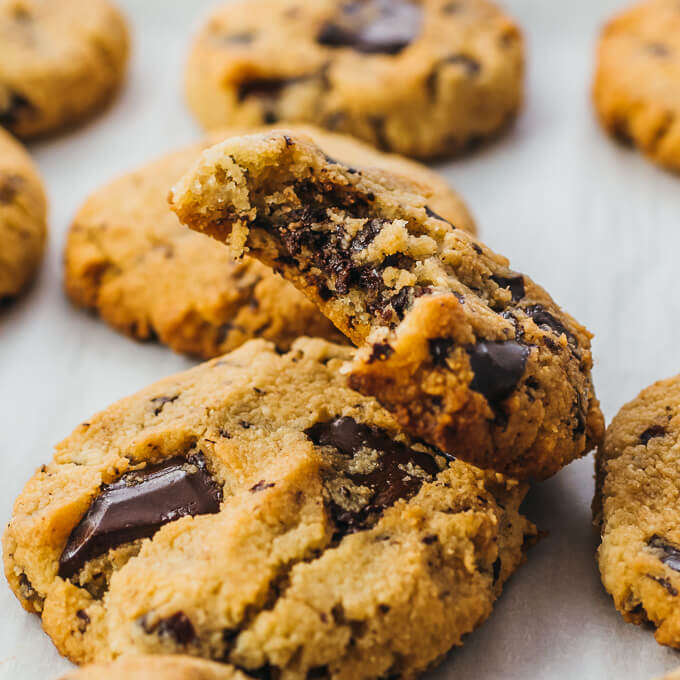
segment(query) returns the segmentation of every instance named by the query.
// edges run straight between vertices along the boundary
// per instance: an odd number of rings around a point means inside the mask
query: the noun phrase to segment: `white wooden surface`
[[[607,418],[648,383],[680,371],[679,322],[680,178],[661,172],[634,153],[612,144],[597,128],[590,108],[589,91],[595,36],[604,18],[623,5],[622,0],[574,0],[564,3],[535,0],[506,0],[506,5],[524,27],[528,44],[529,82],[527,106],[515,129],[506,138],[475,155],[440,168],[470,203],[480,223],[484,240],[547,288],[560,303],[595,332],[596,384]],[[135,44],[131,78],[121,98],[110,111],[81,130],[31,147],[46,179],[51,201],[51,243],[41,278],[29,295],[0,316],[0,516],[6,522],[14,499],[33,470],[51,457],[51,447],[93,412],[159,378],[190,366],[191,362],[159,346],[134,344],[94,319],[70,307],[61,290],[61,253],[69,220],[87,194],[112,177],[198,136],[181,98],[181,76],[188,40],[212,0],[120,0],[133,24]],[[510,582],[490,619],[429,676],[432,680],[497,678],[519,680],[529,678],[646,680],[680,663],[680,654],[656,645],[650,631],[623,623],[601,587],[594,561],[595,539],[590,524],[593,461],[588,457],[531,491],[529,513],[550,536],[531,552],[529,561]],[[41,631],[38,618],[24,612],[4,584],[0,589],[0,678],[51,680],[66,666]]]

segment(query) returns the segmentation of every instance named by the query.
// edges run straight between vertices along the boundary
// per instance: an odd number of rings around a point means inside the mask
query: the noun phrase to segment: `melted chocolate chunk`
[[[646,574],[647,577],[661,585],[668,593],[674,597],[678,595],[678,591],[671,583],[668,579],[661,577],[655,576],[651,574]]]
[[[661,554],[659,558],[662,563],[675,571],[680,572],[680,549],[666,542],[663,538],[658,535],[654,535],[649,539],[647,543],[649,547],[660,552]]]
[[[653,438],[662,437],[666,435],[666,429],[661,425],[653,425],[648,428],[639,436],[639,440],[641,444],[647,445],[649,441]]]
[[[321,29],[317,37],[317,43],[333,48],[348,47],[362,53],[397,55],[412,43],[419,35],[422,19],[422,8],[406,0],[368,0],[364,2],[354,2],[344,5],[341,16],[336,20],[326,23]]]
[[[350,245],[350,249],[356,252],[360,251],[366,248],[375,238],[379,234],[387,220],[377,219],[370,220],[352,240]]]
[[[61,555],[59,563],[59,577],[70,578],[80,570],[86,561],[122,544],[141,538],[150,537],[163,525],[183,517],[218,512],[222,496],[221,489],[208,472],[202,453],[187,458],[177,457],[124,474],[118,481],[103,487],[79,523],[73,530]]]
[[[512,302],[519,302],[525,295],[525,284],[523,276],[518,274],[518,275],[510,277],[503,277],[494,275],[490,277],[500,288],[509,289],[512,297]]]
[[[445,367],[447,359],[454,345],[454,341],[450,338],[441,337],[439,338],[433,338],[428,340],[429,352],[435,366]]]
[[[20,93],[14,92],[9,95],[8,103],[0,109],[0,126],[11,128],[20,122],[20,119],[25,116],[33,116],[36,112],[34,107],[30,101]]]
[[[513,392],[524,373],[530,349],[513,340],[504,342],[492,342],[480,341],[467,349],[474,377],[470,385],[471,389],[482,394],[493,408],[505,399]]]
[[[363,449],[377,450],[380,455],[373,470],[365,473],[356,472],[347,475],[355,484],[370,488],[374,494],[360,512],[349,511],[330,501],[329,509],[341,533],[349,533],[366,527],[370,520],[371,515],[380,514],[400,499],[409,499],[417,493],[424,482],[424,478],[433,479],[439,472],[439,467],[433,457],[425,453],[413,450],[402,443],[394,440],[384,431],[376,427],[356,422],[352,417],[338,417],[330,421],[318,423],[304,431],[317,446],[332,446],[346,457],[353,457]],[[422,471],[422,476],[415,476],[408,471],[413,465]]]
[[[522,310],[539,326],[547,327],[558,336],[565,335],[569,341],[574,341],[574,337],[565,327],[562,323],[558,320],[541,305],[537,304],[526,307]]]
[[[161,637],[169,637],[179,645],[186,646],[196,639],[196,635],[194,627],[190,619],[182,612],[177,612],[169,617],[159,620],[152,625],[148,625],[146,615],[139,620],[141,626],[147,634],[155,634]]]

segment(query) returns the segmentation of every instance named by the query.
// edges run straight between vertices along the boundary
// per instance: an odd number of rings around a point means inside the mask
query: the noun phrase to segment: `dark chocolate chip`
[[[471,243],[473,249],[478,255],[482,255],[483,254],[483,250],[481,247],[481,246],[474,242]]]
[[[651,438],[663,437],[666,433],[666,429],[662,425],[653,425],[646,429],[639,437],[640,443],[646,446]]]
[[[20,175],[12,175],[0,172],[0,204],[7,204],[13,201],[25,180]]]
[[[524,372],[529,354],[529,348],[512,340],[504,342],[495,342],[479,341],[473,346],[467,348],[474,377],[470,385],[471,389],[480,393],[484,396],[493,408],[509,396],[514,391]]]
[[[367,358],[367,363],[372,363],[376,361],[384,361],[394,354],[394,350],[389,344],[385,343],[378,343],[373,345],[371,353],[368,359]]]
[[[668,593],[674,597],[678,595],[678,591],[671,583],[668,579],[661,577],[655,576],[650,574],[646,574],[647,577],[661,585]]]
[[[648,43],[646,46],[646,50],[650,53],[655,56],[662,57],[669,57],[671,54],[671,49],[666,45],[662,43],[654,42],[656,43]]]
[[[629,613],[635,617],[635,619],[640,621],[640,622],[653,625],[649,618],[648,614],[641,603],[639,603],[630,609],[629,608]]]
[[[162,411],[166,403],[172,403],[178,399],[180,395],[176,395],[171,397],[165,396],[158,397],[151,399],[151,403],[155,405],[154,415],[158,416]]]
[[[550,313],[540,304],[535,304],[522,309],[538,326],[547,327],[558,336],[565,335],[569,341],[574,341],[574,337],[566,328],[563,324]]]
[[[329,678],[331,677],[328,666],[317,666],[309,669],[306,675],[306,680],[319,680]]]
[[[245,32],[229,34],[225,34],[218,32],[212,35],[212,40],[221,45],[249,45],[255,40],[255,33],[251,32]]]
[[[517,274],[516,276],[503,277],[495,275],[489,277],[501,288],[510,290],[510,291],[513,302],[519,302],[525,295],[525,283],[522,275]]]
[[[257,492],[271,488],[275,486],[275,483],[269,483],[265,480],[261,480],[258,482],[249,489],[250,492]]]
[[[410,306],[412,297],[418,297],[423,294],[421,287],[416,287],[404,286],[397,293],[386,300],[383,305],[383,309],[390,307],[392,309],[400,320],[403,320],[407,309]]]
[[[668,593],[674,597],[677,597],[678,592],[671,582],[667,578],[663,578],[663,576],[652,576],[652,574],[646,574],[647,578],[651,578],[653,582],[656,581],[659,585],[664,587]]]
[[[279,97],[284,88],[296,80],[289,78],[262,78],[258,79],[247,80],[239,84],[237,94],[238,100],[242,101],[250,97],[256,97],[262,99],[274,99]]]
[[[362,53],[397,55],[412,43],[419,35],[422,19],[422,8],[406,0],[369,0],[362,3],[349,3],[344,6],[342,16],[323,25],[317,37],[317,43],[333,48],[348,47]]]
[[[255,680],[277,680],[279,677],[279,672],[276,666],[271,666],[269,663],[259,668],[253,670],[237,667],[245,673],[247,677],[252,678]]]
[[[498,558],[497,558],[493,565],[493,582],[495,583],[497,582],[500,575],[502,564],[500,557]]]
[[[468,76],[475,76],[479,74],[481,70],[481,63],[476,59],[468,55],[462,54],[456,54],[448,57],[441,62],[445,64],[459,65],[463,68]]]
[[[426,545],[430,545],[437,542],[438,540],[438,536],[436,535],[426,535],[422,540],[422,542]]]
[[[448,223],[448,221],[446,220],[441,216],[429,207],[430,206],[425,205],[424,208],[426,213],[428,217],[442,221]]]
[[[560,348],[554,340],[547,336],[543,336],[543,343],[550,351],[554,352],[558,352]]]
[[[15,92],[10,92],[7,104],[0,109],[0,126],[11,128],[16,125],[25,117],[32,117],[36,114],[36,110],[32,103],[22,94]]]
[[[59,577],[69,578],[79,571],[86,561],[122,544],[141,538],[150,537],[163,525],[183,517],[218,512],[222,496],[221,489],[208,472],[203,455],[199,453],[188,458],[176,457],[157,464],[148,465],[145,469],[126,473],[118,481],[103,487],[81,520],[71,533],[59,561]]]
[[[388,605],[382,603],[378,605],[378,611],[382,614],[388,614],[391,609],[392,608]]]
[[[587,422],[586,414],[585,401],[579,392],[576,392],[576,398],[573,404],[575,425],[572,430],[573,437],[579,437],[585,434]]]
[[[375,136],[375,144],[379,149],[388,150],[391,146],[390,141],[385,128],[385,118],[380,116],[369,116],[368,119],[373,129]]]
[[[80,633],[84,633],[91,621],[89,615],[83,610],[79,610],[76,612],[76,616],[79,620],[78,625],[78,629]]]
[[[659,559],[664,564],[675,571],[680,572],[680,549],[668,543],[659,535],[653,535],[647,542],[649,547],[662,553]]]
[[[19,577],[19,588],[21,596],[25,599],[29,600],[35,597],[38,593],[34,588],[32,584],[25,573],[21,573]]]
[[[140,619],[140,624],[147,634],[155,634],[161,637],[169,637],[179,645],[186,646],[197,639],[194,627],[190,619],[182,612],[177,612],[169,617],[161,619],[156,622],[152,625],[148,625],[146,615]]]
[[[418,492],[424,481],[423,476],[414,476],[407,471],[412,465],[420,468],[426,478],[434,478],[440,470],[434,458],[428,454],[414,450],[402,443],[394,440],[385,431],[373,426],[359,423],[350,417],[338,417],[330,421],[318,423],[304,431],[317,446],[332,446],[345,456],[353,457],[363,449],[372,449],[381,453],[374,469],[368,473],[356,472],[348,475],[355,484],[370,488],[374,495],[361,511],[353,512],[340,507],[333,502],[329,503],[331,514],[341,533],[348,533],[365,527],[371,515],[380,514],[400,499],[408,499]]]
[[[431,357],[434,364],[442,367],[446,366],[447,359],[454,345],[454,341],[450,338],[441,337],[437,338],[428,339],[429,351]]]

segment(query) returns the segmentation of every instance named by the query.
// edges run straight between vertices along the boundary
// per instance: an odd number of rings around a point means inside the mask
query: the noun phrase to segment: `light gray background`
[[[595,332],[596,385],[608,419],[646,384],[679,371],[677,310],[680,300],[677,254],[680,243],[680,178],[660,171],[634,153],[614,145],[598,130],[591,111],[589,92],[595,37],[604,18],[625,4],[618,0],[576,1],[506,0],[505,4],[524,27],[528,45],[529,85],[526,109],[511,134],[473,156],[440,168],[469,202],[480,223],[483,240],[545,286],[560,303]],[[113,109],[81,130],[31,147],[46,179],[51,202],[49,251],[40,279],[30,294],[0,316],[0,519],[8,520],[13,500],[35,468],[51,457],[51,447],[93,412],[159,378],[190,366],[191,362],[159,346],[135,344],[68,304],[61,291],[61,254],[69,221],[83,199],[103,182],[199,135],[182,102],[181,74],[189,40],[212,0],[120,0],[134,28],[134,49],[131,78]],[[595,540],[590,524],[593,460],[588,456],[530,492],[529,513],[548,534],[508,586],[490,619],[429,676],[431,680],[496,678],[523,680],[531,678],[644,680],[680,664],[680,654],[657,645],[650,631],[624,623],[601,587],[594,560]],[[25,613],[3,583],[0,587],[0,678],[50,680],[67,667],[41,632],[39,618]]]

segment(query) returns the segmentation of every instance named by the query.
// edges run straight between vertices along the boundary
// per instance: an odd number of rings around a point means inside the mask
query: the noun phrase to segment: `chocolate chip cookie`
[[[22,138],[50,132],[85,118],[108,102],[118,88],[124,76],[128,54],[128,35],[126,23],[119,11],[106,0],[0,0],[0,124]]]
[[[374,400],[351,390],[339,370],[353,350],[318,339],[301,339],[283,356],[268,342],[254,339],[231,354],[161,381],[116,404],[79,426],[56,450],[53,461],[39,469],[19,497],[3,540],[6,577],[25,609],[41,614],[43,626],[61,652],[76,662],[104,662],[129,653],[186,654],[229,663],[253,678],[410,678],[433,663],[487,617],[506,580],[523,559],[523,551],[535,529],[518,511],[527,486],[446,457],[401,433],[391,415]]]
[[[614,135],[637,146],[653,161],[672,170],[680,171],[680,4],[675,0],[648,0],[624,12],[611,21],[603,30],[598,51],[598,61],[594,84],[594,99],[596,108],[603,126]]]
[[[680,461],[678,454],[680,443],[680,376],[658,382],[644,390],[632,401],[623,407],[608,428],[604,443],[596,455],[597,486],[593,506],[595,523],[601,530],[601,544],[598,551],[598,560],[603,584],[613,598],[616,607],[627,621],[635,623],[650,623],[656,627],[655,638],[662,644],[680,648],[680,524],[677,519],[678,500],[680,496]]]
[[[46,237],[46,199],[41,178],[35,166],[23,147],[0,127],[0,301],[14,297],[32,280],[42,259]]]
[[[123,657],[112,663],[106,664],[89,665],[61,676],[60,680],[248,680],[253,676],[246,675],[228,664],[222,664],[187,656],[171,655],[138,655]]]
[[[285,350],[299,334],[340,340],[341,335],[311,301],[269,268],[250,258],[237,262],[210,238],[190,231],[180,223],[167,204],[167,192],[206,147],[238,131],[223,130],[202,143],[171,153],[105,186],[90,197],[74,219],[65,249],[65,288],[75,304],[95,311],[115,328],[139,340],[158,339],[179,352],[210,358],[231,350],[253,337],[265,337]],[[328,153],[358,166],[385,168],[402,175],[405,183],[415,182],[426,192],[434,208],[464,229],[474,233],[474,223],[464,203],[439,175],[419,164],[396,156],[383,154],[351,138],[311,128],[297,128],[313,137]]]
[[[515,23],[487,0],[314,0],[243,0],[223,6],[212,15],[194,43],[186,73],[186,92],[189,105],[203,127],[288,122],[307,122],[360,138],[378,147],[425,159],[457,153],[500,131],[516,115],[523,97],[523,40]]]
[[[361,171],[328,157],[308,139],[279,132],[263,135],[232,139],[204,152],[201,160],[174,189],[172,200],[179,218],[193,228],[230,243],[235,254],[244,250],[275,268],[307,294],[349,339],[361,347],[349,370],[350,385],[364,394],[375,395],[409,433],[480,467],[491,468],[519,478],[545,478],[598,443],[603,433],[603,420],[591,381],[590,334],[528,277],[510,269],[507,261],[432,209],[425,197],[394,183],[389,174]]]

